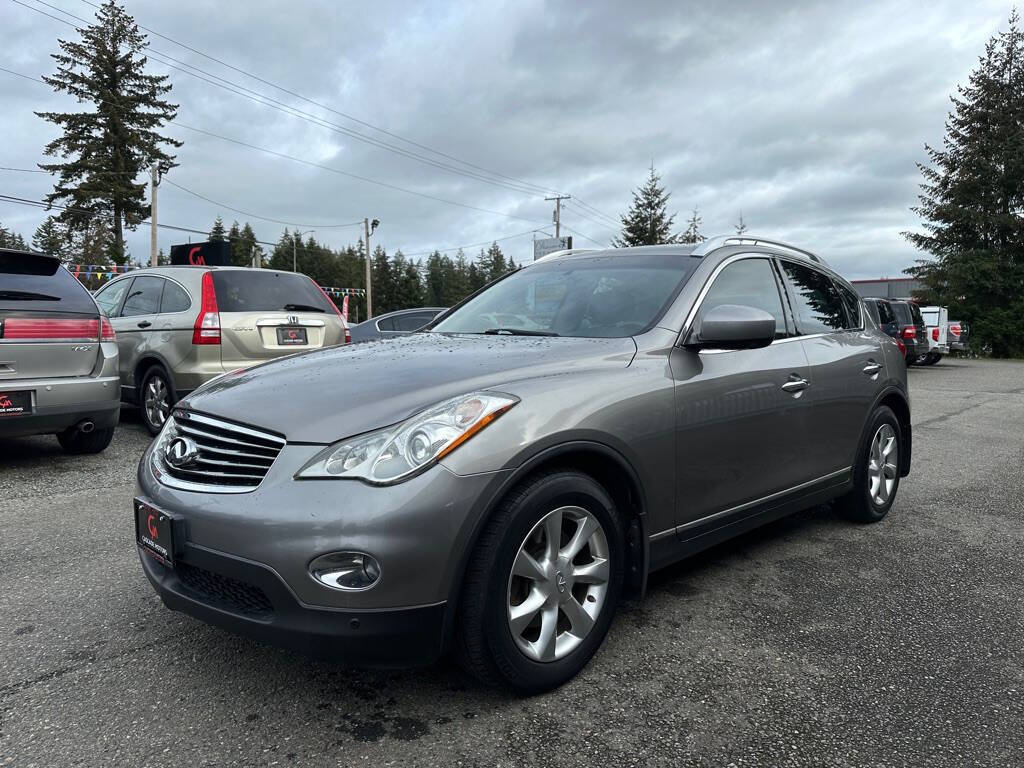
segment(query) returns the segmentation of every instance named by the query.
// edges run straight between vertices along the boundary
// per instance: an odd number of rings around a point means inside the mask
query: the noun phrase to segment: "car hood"
[[[196,391],[183,402],[184,407],[278,432],[293,442],[328,443],[395,423],[442,400],[476,390],[506,386],[520,380],[600,368],[628,366],[637,350],[632,338],[602,339],[416,333],[406,337],[330,348],[286,357],[229,374]]]

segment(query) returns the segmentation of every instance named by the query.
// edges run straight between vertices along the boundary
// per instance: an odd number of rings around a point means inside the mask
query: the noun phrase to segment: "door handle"
[[[149,321],[141,321],[137,323],[137,327],[142,328],[146,328],[151,326],[153,324]]]
[[[781,387],[781,389],[787,392],[794,393],[802,391],[810,386],[810,382],[804,378],[797,378],[786,382]]]
[[[877,374],[883,367],[882,365],[873,361],[869,361],[862,369],[862,372],[870,376]]]

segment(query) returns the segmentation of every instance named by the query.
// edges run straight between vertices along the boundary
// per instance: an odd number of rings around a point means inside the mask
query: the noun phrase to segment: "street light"
[[[296,232],[295,236],[293,239],[293,272],[297,272],[296,263],[296,240],[301,238],[302,235],[315,233],[315,230],[311,230],[313,229],[303,232]]]

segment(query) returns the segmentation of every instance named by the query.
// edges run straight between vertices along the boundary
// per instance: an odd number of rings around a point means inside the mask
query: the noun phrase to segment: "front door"
[[[155,324],[159,310],[164,281],[159,277],[142,275],[134,278],[126,294],[117,317],[112,318],[111,322],[117,335],[122,381],[129,386],[137,387],[142,383],[132,380],[134,366],[150,348],[156,331]]]
[[[677,533],[686,539],[701,527],[742,514],[746,506],[809,480],[802,460],[808,427],[805,393],[810,375],[802,344],[794,336],[792,321],[783,305],[777,273],[770,259],[762,256],[735,256],[717,275],[700,304],[696,317],[721,304],[736,304],[764,310],[776,317],[776,341],[765,348],[735,351],[674,349],[669,358],[675,386],[676,435],[676,503]]]

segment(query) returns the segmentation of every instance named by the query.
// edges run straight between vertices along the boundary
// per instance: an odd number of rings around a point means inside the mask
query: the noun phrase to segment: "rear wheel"
[[[164,369],[157,364],[147,370],[142,380],[140,391],[140,405],[143,422],[152,435],[157,435],[170,413],[171,408],[176,401],[173,389],[168,376]]]
[[[854,484],[853,490],[839,500],[839,507],[846,517],[857,522],[878,522],[885,517],[895,500],[900,480],[900,459],[902,447],[902,431],[894,412],[886,406],[880,406],[874,411],[857,457],[853,478]]]
[[[940,361],[943,355],[939,353],[928,353],[923,361],[923,365],[933,365]]]
[[[463,667],[485,682],[506,686],[523,693],[538,693],[566,683],[585,666],[605,638],[621,593],[624,570],[623,522],[611,498],[593,478],[569,469],[545,473],[529,480],[508,496],[489,522],[470,561],[459,609],[458,654]]]
[[[75,455],[98,453],[106,449],[112,440],[116,428],[94,429],[88,433],[80,431],[77,427],[72,427],[56,435],[63,450],[67,453]]]

